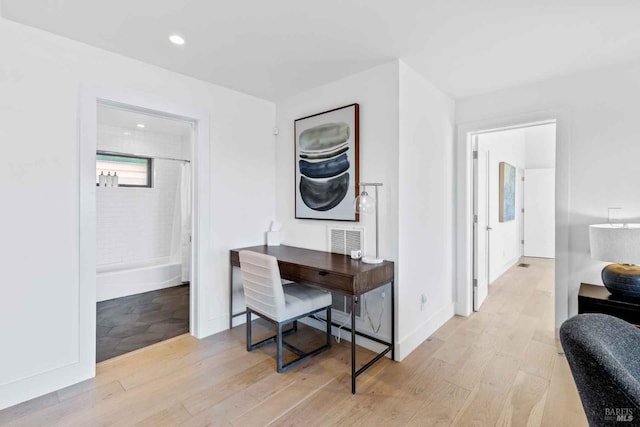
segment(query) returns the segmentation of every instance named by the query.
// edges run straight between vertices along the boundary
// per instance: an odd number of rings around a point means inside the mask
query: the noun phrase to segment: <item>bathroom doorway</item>
[[[207,286],[212,280],[213,268],[210,258],[212,213],[211,194],[211,161],[210,112],[176,99],[168,99],[147,93],[140,93],[101,86],[85,82],[80,86],[79,131],[79,162],[78,181],[79,203],[78,209],[79,223],[79,251],[75,262],[78,268],[79,282],[77,297],[79,306],[79,328],[71,333],[77,334],[78,366],[78,379],[88,379],[96,376],[97,310],[97,194],[98,186],[96,174],[98,121],[98,107],[109,106],[134,112],[193,123],[191,153],[192,201],[191,262],[189,292],[189,334],[199,339],[211,334],[210,318],[213,314],[202,307]]]
[[[100,362],[188,332],[190,328],[190,294],[192,255],[192,172],[191,163],[195,130],[193,122],[124,106],[99,103],[97,107],[96,142],[96,361]]]

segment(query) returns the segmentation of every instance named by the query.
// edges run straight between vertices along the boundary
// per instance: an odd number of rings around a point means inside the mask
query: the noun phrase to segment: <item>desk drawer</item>
[[[282,278],[303,283],[315,284],[329,290],[333,290],[349,294],[353,294],[353,278],[349,276],[345,276],[321,270],[317,270],[297,265],[285,263],[280,263],[280,272]]]

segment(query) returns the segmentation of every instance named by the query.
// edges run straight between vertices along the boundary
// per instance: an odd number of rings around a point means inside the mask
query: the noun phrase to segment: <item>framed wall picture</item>
[[[516,174],[515,167],[505,162],[499,162],[499,198],[500,202],[499,211],[499,222],[507,222],[515,219],[515,188]]]
[[[356,213],[353,204],[358,192],[357,184],[359,180],[359,104],[353,104],[294,120],[295,162],[295,217],[299,219],[317,219],[347,221],[359,221],[359,217]]]

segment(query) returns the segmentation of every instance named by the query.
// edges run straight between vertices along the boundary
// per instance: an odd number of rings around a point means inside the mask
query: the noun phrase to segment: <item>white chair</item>
[[[275,341],[277,346],[277,371],[282,372],[295,365],[331,347],[331,306],[332,302],[331,293],[302,284],[292,283],[283,286],[276,257],[249,251],[239,251],[242,280],[247,310],[247,351],[251,351],[264,345]],[[297,331],[297,320],[326,310],[326,344],[307,353],[283,341],[283,336]],[[276,326],[277,334],[254,344],[252,343],[251,320],[253,314],[258,315]],[[284,365],[282,358],[283,346],[300,357]],[[293,323],[293,328],[283,332],[283,326]]]

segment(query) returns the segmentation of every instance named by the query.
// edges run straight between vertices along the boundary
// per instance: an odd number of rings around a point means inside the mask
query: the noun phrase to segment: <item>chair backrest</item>
[[[619,425],[636,425],[640,417],[640,331],[623,320],[603,314],[580,314],[565,321],[560,329],[560,338],[588,420],[591,426],[614,425],[618,421],[634,421],[634,423],[622,423]]]
[[[285,302],[280,273],[276,257],[244,250],[239,252],[240,264],[246,306],[251,309],[277,321],[284,314]]]

